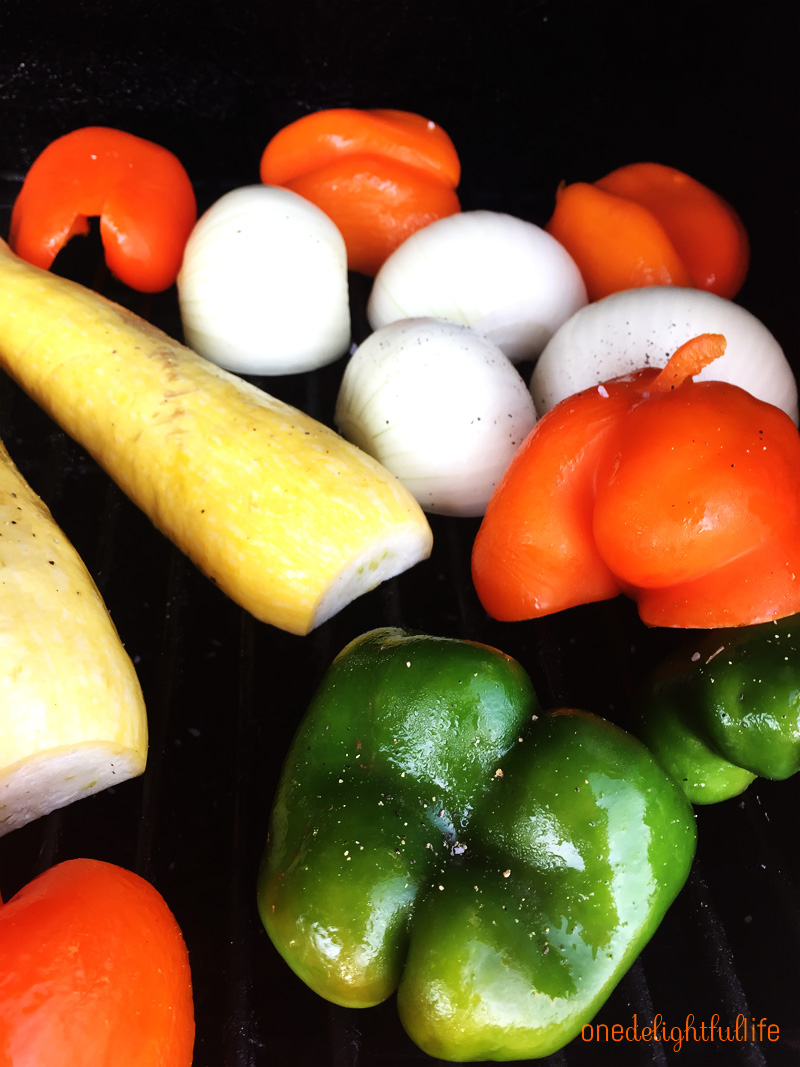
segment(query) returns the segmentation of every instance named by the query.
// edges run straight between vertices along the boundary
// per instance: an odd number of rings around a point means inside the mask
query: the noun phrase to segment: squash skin
[[[22,262],[0,241],[0,364],[58,424],[84,447],[154,524],[232,599],[260,620],[296,634],[306,634],[356,597],[430,555],[433,537],[421,508],[401,483],[376,461],[309,416],[211,363],[132,313],[84,287]]]
[[[146,710],[138,678],[95,583],[79,555],[0,443],[0,836],[73,801],[144,773],[148,740]]]

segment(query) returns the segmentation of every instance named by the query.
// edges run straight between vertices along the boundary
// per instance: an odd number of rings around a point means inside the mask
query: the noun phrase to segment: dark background
[[[280,126],[312,110],[331,106],[396,107],[425,114],[449,131],[463,160],[463,206],[505,210],[544,224],[560,180],[592,180],[627,162],[654,160],[684,169],[730,199],[752,236],[753,269],[738,300],[765,321],[798,369],[798,6],[795,2],[598,3],[313,3],[61,3],[0,0],[0,236],[6,237],[10,208],[28,166],[53,137],[85,124],[114,125],[165,144],[183,159],[204,208],[229,188],[257,181],[260,153]],[[153,734],[146,776],[46,818],[0,841],[0,889],[6,898],[37,872],[72,855],[92,855],[133,868],[153,880],[175,910],[191,951],[198,1021],[196,1067],[338,1064],[365,1067],[431,1063],[402,1034],[392,1002],[364,1013],[332,1008],[305,989],[276,956],[255,913],[254,879],[277,775],[294,727],[330,659],[355,635],[384,622],[486,641],[520,658],[548,702],[572,702],[624,723],[631,693],[649,665],[674,643],[674,635],[644,630],[624,600],[534,623],[506,627],[487,620],[470,589],[468,561],[474,522],[435,520],[433,558],[354,604],[307,639],[296,638],[256,623],[229,603],[159,536],[86,456],[4,378],[0,382],[0,436],[94,573],[143,682]],[[670,1024],[745,1013],[781,1026],[781,1041],[765,1046],[588,1045],[577,1041],[551,1064],[800,1064],[798,952],[798,782],[756,784],[740,799],[699,811],[700,849],[692,878],[652,942],[600,1015],[609,1025],[660,1012]],[[58,269],[104,290],[175,334],[179,331],[174,293],[144,300],[97,273],[91,241],[65,255]],[[264,380],[263,386],[330,423],[342,362],[313,375]],[[367,286],[352,279],[357,330]]]

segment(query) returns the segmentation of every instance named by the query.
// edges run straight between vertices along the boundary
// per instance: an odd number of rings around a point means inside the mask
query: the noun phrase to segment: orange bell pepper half
[[[176,281],[186,243],[198,216],[193,186],[183,166],[172,152],[156,144],[126,132],[106,127],[84,127],[56,139],[37,157],[27,175],[12,212],[9,243],[18,256],[43,269],[50,269],[57,254],[73,236],[89,233],[89,218],[100,218],[100,234],[107,266],[121,282],[141,292],[153,293],[165,290]]]
[[[723,198],[682,171],[656,163],[640,163],[623,167],[592,184],[580,182],[559,187],[555,210],[545,229],[567,248],[583,274],[591,301],[617,291],[649,285],[673,285],[704,289],[731,300],[740,290],[748,271],[750,254],[748,237],[741,219]]]
[[[488,614],[501,621],[518,621],[625,594],[636,600],[642,621],[651,626],[703,628],[754,624],[799,612],[800,601],[800,434],[787,414],[729,383],[692,380],[705,364],[725,351],[724,337],[703,334],[680,348],[662,371],[649,367],[569,397],[543,417],[519,449],[491,498],[473,547],[472,572],[476,592]]]
[[[0,908],[0,1064],[63,1067],[191,1067],[195,1032],[193,998],[188,954],[179,926],[158,890],[140,876],[109,863],[87,859],[63,861],[37,877]]]
[[[261,158],[260,174],[263,184],[285,186],[318,206],[334,221],[345,239],[349,269],[372,276],[400,243],[417,230],[435,220],[461,211],[456,191],[460,178],[460,161],[452,141],[441,127],[417,114],[391,109],[364,110],[341,108],[312,113],[281,129],[268,143]]]

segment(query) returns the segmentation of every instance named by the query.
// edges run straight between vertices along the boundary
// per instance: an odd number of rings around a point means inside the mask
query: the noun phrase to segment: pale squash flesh
[[[145,770],[148,738],[146,712],[139,681],[99,592],[79,555],[0,444],[0,835],[81,798],[140,774]]]
[[[208,361],[128,311],[85,288],[21,261],[0,241],[0,364],[64,430],[84,447],[164,534],[230,597],[260,620],[297,634],[305,634],[360,595],[429,556],[432,543],[430,527],[419,505],[401,483],[376,461],[315,420]]]

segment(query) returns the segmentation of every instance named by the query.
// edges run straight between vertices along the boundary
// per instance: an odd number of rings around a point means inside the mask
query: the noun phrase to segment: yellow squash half
[[[0,835],[83,797],[144,772],[148,740],[145,708],[137,676],[94,582],[78,554],[0,444]]]
[[[428,522],[414,498],[384,467],[322,424],[208,361],[124,309],[85,288],[23,262],[0,241],[0,363],[54,420],[85,448],[150,519],[219,587],[257,618],[296,634],[305,634],[361,594],[430,555],[432,538]]]

